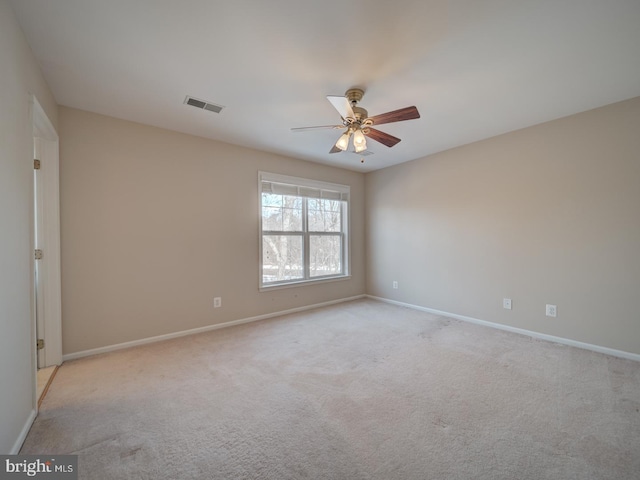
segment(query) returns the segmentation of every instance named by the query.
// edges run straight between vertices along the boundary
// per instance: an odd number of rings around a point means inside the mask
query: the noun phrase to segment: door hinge
[[[35,252],[35,259],[38,260],[42,259],[43,257],[43,251],[40,249],[36,249]]]
[[[38,350],[44,349],[45,344],[44,339],[37,339],[36,345]]]
[[[41,164],[40,160],[36,159],[34,159],[34,168],[35,170],[39,170],[41,166]]]

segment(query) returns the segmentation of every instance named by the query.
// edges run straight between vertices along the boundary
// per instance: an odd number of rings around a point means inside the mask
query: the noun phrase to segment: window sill
[[[341,276],[324,277],[316,279],[308,280],[293,281],[284,283],[280,283],[271,285],[262,285],[258,288],[260,292],[287,288],[307,286],[320,284],[324,283],[340,281],[347,280],[351,279],[351,275],[339,275]]]

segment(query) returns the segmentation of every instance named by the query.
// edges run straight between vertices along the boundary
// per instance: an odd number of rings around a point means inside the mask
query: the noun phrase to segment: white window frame
[[[350,228],[349,214],[350,202],[350,186],[285,175],[260,171],[258,175],[259,238],[259,291],[267,290],[342,280],[350,278],[350,238],[349,234]],[[310,277],[309,246],[309,235],[323,234],[319,232],[309,232],[307,226],[307,215],[306,208],[303,209],[303,266],[304,278],[300,279],[263,283],[263,234],[270,232],[263,232],[262,225],[262,200],[263,186],[265,182],[296,187],[299,191],[306,188],[320,192],[318,196],[300,194],[301,197],[312,198],[323,198],[323,192],[329,192],[333,195],[339,195],[342,202],[342,210],[341,214],[342,224],[341,230],[342,242],[342,273],[338,274],[315,277]]]

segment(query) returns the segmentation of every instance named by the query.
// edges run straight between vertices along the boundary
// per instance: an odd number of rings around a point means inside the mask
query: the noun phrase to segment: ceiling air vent
[[[210,111],[216,113],[220,113],[224,107],[224,106],[219,105],[201,100],[188,96],[186,96],[184,103],[191,106]]]

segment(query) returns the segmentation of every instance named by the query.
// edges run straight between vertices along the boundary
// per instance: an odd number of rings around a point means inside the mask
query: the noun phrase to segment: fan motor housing
[[[356,118],[357,122],[361,122],[367,118],[368,118],[368,113],[366,109],[360,107],[354,106],[352,109]]]

